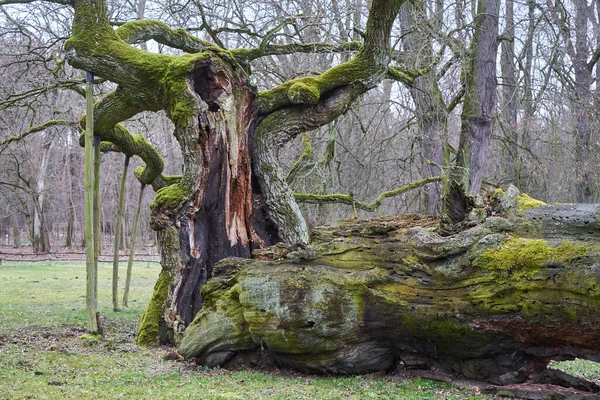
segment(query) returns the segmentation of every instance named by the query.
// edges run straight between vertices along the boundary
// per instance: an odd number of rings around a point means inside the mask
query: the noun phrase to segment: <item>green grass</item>
[[[85,264],[72,262],[28,263],[3,262],[0,266],[0,399],[77,399],[86,398],[103,399],[124,398],[147,399],[181,398],[208,399],[483,399],[490,398],[447,384],[421,379],[403,379],[385,376],[327,377],[305,376],[288,372],[245,370],[230,371],[222,369],[208,370],[191,363],[166,360],[172,352],[171,348],[143,349],[135,346],[136,327],[159,272],[158,264],[135,264],[129,308],[117,313],[111,311],[111,265],[105,262],[99,265],[99,303],[106,334],[106,340],[87,340],[80,338],[85,332]],[[583,365],[572,367],[579,371],[587,367]],[[593,374],[597,379],[600,374],[597,368]]]

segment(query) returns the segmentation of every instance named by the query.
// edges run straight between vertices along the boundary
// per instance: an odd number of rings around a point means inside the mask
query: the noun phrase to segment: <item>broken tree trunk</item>
[[[308,247],[288,248],[281,246],[255,252],[256,260],[232,258],[221,261],[214,269],[213,278],[201,290],[205,305],[186,331],[179,347],[182,355],[209,367],[266,358],[280,365],[307,372],[350,373],[390,370],[402,365],[406,368],[432,368],[457,374],[467,378],[504,385],[523,382],[532,377],[565,383],[567,378],[548,378],[546,367],[549,361],[579,358],[600,361],[600,244],[598,240],[600,205],[539,206],[510,219],[491,217],[482,224],[448,238],[434,233],[438,223],[433,219],[409,216],[363,221],[348,221],[314,230]]]

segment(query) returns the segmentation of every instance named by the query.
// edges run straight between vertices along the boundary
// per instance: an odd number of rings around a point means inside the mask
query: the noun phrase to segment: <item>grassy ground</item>
[[[111,311],[111,264],[101,264],[99,274],[99,298],[106,339],[102,341],[81,340],[85,321],[85,271],[83,263],[62,262],[42,263],[4,263],[0,267],[0,399],[32,399],[81,398],[108,399],[118,398],[155,399],[189,397],[197,399],[476,399],[488,399],[469,390],[461,390],[451,385],[420,379],[400,379],[396,377],[369,376],[355,377],[310,377],[278,372],[265,372],[249,370],[229,371],[221,369],[207,370],[189,363],[168,360],[171,349],[142,349],[134,345],[136,327],[144,307],[150,296],[159,268],[157,264],[139,263],[135,265],[129,308],[117,313]],[[591,368],[587,363],[579,365],[575,362],[568,366],[571,372],[588,374],[587,378],[600,380],[600,367]]]

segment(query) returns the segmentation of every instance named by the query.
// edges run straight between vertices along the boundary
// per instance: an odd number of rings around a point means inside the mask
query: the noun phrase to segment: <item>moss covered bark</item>
[[[164,321],[164,306],[169,290],[169,286],[173,279],[168,272],[162,271],[155,285],[152,297],[142,316],[138,333],[136,339],[136,343],[140,346],[151,346],[157,344],[160,331],[160,320]]]
[[[182,266],[182,262],[179,253],[180,246],[177,232],[174,226],[160,231],[158,240],[162,250],[161,255],[161,260],[162,270],[155,285],[152,297],[142,316],[136,342],[139,346],[149,346],[157,344],[159,340],[161,325],[166,327],[165,320],[165,311],[167,308],[167,300],[173,277]]]
[[[544,239],[543,229],[522,230],[524,223],[538,223],[528,215],[528,210],[513,223],[501,218],[490,218],[483,224],[453,236],[441,237],[435,233],[437,220],[419,217],[390,218],[365,221],[348,221],[315,230],[309,247],[290,248],[269,260],[268,252],[262,252],[262,261],[223,260],[215,271],[215,278],[204,287],[205,306],[185,333],[179,349],[186,358],[197,357],[200,363],[213,366],[237,361],[253,352],[279,364],[308,372],[355,373],[392,369],[402,362],[408,368],[435,367],[471,378],[501,384],[523,382],[532,375],[544,371],[549,360],[579,357],[600,361],[600,270],[595,266],[600,257],[600,243],[583,240],[574,228],[559,238]],[[596,209],[587,225],[595,230],[600,224],[594,213]],[[227,329],[215,328],[214,320],[226,321]],[[551,206],[539,209],[552,214]]]

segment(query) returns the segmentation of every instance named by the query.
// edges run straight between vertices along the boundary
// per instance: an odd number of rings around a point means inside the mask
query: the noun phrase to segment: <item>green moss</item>
[[[587,243],[577,242],[569,240],[565,240],[557,247],[553,251],[553,261],[563,264],[571,260],[578,258],[583,257],[588,254],[591,246]]]
[[[504,190],[500,188],[496,188],[492,194],[492,199],[499,200],[505,195],[505,191]]]
[[[305,77],[285,82],[278,86],[270,90],[259,93],[259,112],[265,114],[269,113],[277,109],[290,102],[298,104],[303,98],[306,99],[308,104],[315,104],[319,99],[322,94],[339,86],[368,79],[374,76],[374,69],[380,69],[368,55],[360,53],[351,60],[334,67],[315,77]]]
[[[319,101],[320,93],[317,85],[314,84],[314,79],[308,78],[303,81],[295,82],[288,90],[288,97],[292,103],[297,104],[315,104]]]
[[[504,243],[496,248],[490,249],[481,254],[473,263],[474,266],[491,271],[499,277],[504,279],[508,278],[515,279],[531,277],[542,267],[544,263],[550,260],[553,254],[553,248],[543,240],[529,239],[515,237],[508,240]]]
[[[159,189],[154,200],[150,203],[150,208],[154,211],[161,207],[165,206],[171,208],[176,208],[185,200],[187,196],[187,192],[181,184],[175,184]]]
[[[548,205],[545,202],[532,198],[523,192],[521,195],[517,196],[516,200],[517,200],[518,211],[524,211],[542,206]]]
[[[80,335],[80,339],[87,341],[100,341],[104,339],[102,335],[98,334],[95,334],[87,333],[81,336]]]
[[[451,319],[447,319],[445,320],[434,320],[424,327],[424,329],[427,333],[427,337],[436,338],[443,338],[440,342],[445,343],[452,347],[455,343],[464,343],[479,337],[472,329],[465,327],[455,320]]]
[[[162,271],[155,285],[153,294],[149,303],[142,317],[136,340],[136,343],[140,346],[150,346],[156,344],[159,333],[159,322],[163,316],[164,308],[164,303],[167,297],[169,286],[172,281],[171,275]]]
[[[266,163],[261,163],[260,167],[262,171],[268,173],[273,172],[274,169],[273,166],[270,165]]]
[[[203,307],[186,330],[184,335],[179,345],[179,353],[186,358],[201,356],[207,356],[202,362],[210,366],[220,365],[224,360],[220,356],[225,354],[230,346],[237,351],[242,350],[249,350],[256,347],[248,331],[246,322],[244,318],[244,311],[239,299],[241,289],[239,284],[225,279],[210,280],[201,290],[204,301]]]
[[[566,307],[561,307],[563,315],[564,315],[569,319],[572,321],[578,321],[579,318],[578,317],[577,313],[573,308],[564,306]]]
[[[519,301],[520,314],[525,318],[529,320],[547,320],[570,321],[574,322],[580,320],[577,312],[574,308],[563,305],[559,307],[554,305],[550,305],[543,301],[543,297],[538,297],[541,299],[528,299]]]

